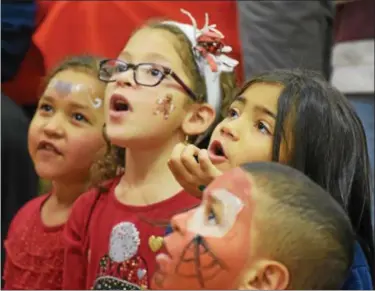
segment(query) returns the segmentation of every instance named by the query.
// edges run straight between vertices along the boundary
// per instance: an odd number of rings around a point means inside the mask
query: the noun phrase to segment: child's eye
[[[73,118],[75,121],[84,122],[88,122],[88,120],[83,114],[79,113],[75,113],[73,114]]]
[[[40,105],[39,108],[40,111],[49,112],[51,112],[53,109],[54,108],[50,105],[44,103]]]
[[[148,74],[149,74],[154,77],[161,77],[163,74],[164,73],[160,70],[156,68],[151,68],[148,70]]]
[[[258,121],[255,126],[256,126],[256,127],[261,133],[265,134],[270,135],[271,133],[267,126],[266,126],[264,122],[260,121]]]
[[[233,119],[238,118],[239,116],[239,114],[237,110],[232,108],[231,107],[228,111],[228,113],[227,117]]]
[[[120,63],[116,65],[115,70],[116,73],[120,73],[125,72],[129,69],[129,65],[125,63],[121,64],[123,63]]]
[[[209,225],[215,225],[219,224],[218,221],[218,220],[215,213],[213,209],[210,209],[207,219]]]

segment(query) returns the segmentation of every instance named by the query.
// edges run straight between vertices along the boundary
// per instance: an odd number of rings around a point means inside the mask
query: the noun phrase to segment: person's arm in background
[[[1,55],[2,59],[1,66],[2,73],[1,78],[2,82],[10,80],[15,76],[24,57],[29,48],[35,27],[36,5],[35,1],[9,2],[2,1],[1,6]]]
[[[328,79],[330,74],[330,56],[333,30],[332,26],[334,13],[334,4],[327,0],[319,1],[238,1],[237,4],[240,29],[240,38],[242,42],[242,47],[244,59],[244,64],[246,79],[265,70],[280,69],[290,69],[299,67],[319,71]]]

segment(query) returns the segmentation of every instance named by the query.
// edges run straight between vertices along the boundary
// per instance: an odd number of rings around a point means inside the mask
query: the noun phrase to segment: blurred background
[[[196,18],[199,26],[203,26],[205,12],[210,14],[210,23],[216,23],[225,36],[225,40],[233,47],[232,57],[242,61],[236,72],[240,83],[255,74],[266,70],[278,68],[305,68],[319,71],[351,100],[361,118],[366,130],[372,169],[374,165],[374,0],[308,1],[118,1],[32,1],[12,2],[3,0],[1,4],[1,141],[1,205],[2,241],[6,233],[11,218],[24,203],[48,187],[48,183],[38,179],[27,151],[27,129],[35,110],[45,74],[61,60],[68,56],[84,53],[112,58],[117,56],[134,30],[149,18],[168,18],[184,22],[190,22],[180,11],[180,7],[188,10]]]

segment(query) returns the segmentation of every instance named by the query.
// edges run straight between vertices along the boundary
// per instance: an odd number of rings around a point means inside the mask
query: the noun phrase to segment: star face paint
[[[71,97],[76,94],[77,95],[85,94],[89,99],[91,105],[95,108],[99,108],[102,104],[102,99],[98,97],[95,96],[94,89],[83,84],[76,84],[59,80],[52,80],[48,86],[46,91],[51,90],[53,90],[56,94],[58,96],[61,98],[66,98]]]
[[[157,105],[156,109],[154,112],[155,115],[160,115],[161,113],[166,121],[168,119],[170,114],[174,111],[175,107],[175,106],[172,102],[173,100],[172,95],[168,95],[165,97],[157,99],[156,103]]]
[[[165,252],[157,256],[158,268],[152,280],[152,289],[191,289],[236,289],[237,281],[247,262],[250,252],[250,231],[254,206],[254,202],[251,196],[251,186],[248,175],[241,168],[236,168],[219,177],[205,189],[201,205],[191,211],[175,216],[172,220],[174,231],[164,238],[164,244]]]

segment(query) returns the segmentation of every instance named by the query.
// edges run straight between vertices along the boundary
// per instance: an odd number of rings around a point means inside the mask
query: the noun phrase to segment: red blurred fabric
[[[107,57],[116,57],[122,49],[133,31],[149,18],[164,18],[189,23],[189,18],[180,12],[180,8],[187,10],[196,18],[199,27],[203,27],[205,11],[210,14],[210,24],[216,23],[218,28],[225,36],[226,43],[230,44],[233,48],[232,56],[241,61],[242,57],[239,39],[236,0],[230,1],[42,1],[38,2],[37,28],[33,36],[33,42],[15,79],[3,85],[2,90],[19,104],[32,104],[37,102],[42,80],[46,73],[60,61],[68,56],[86,53]],[[242,69],[239,65],[237,69],[237,76],[242,80]]]

